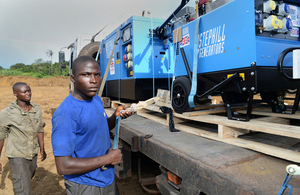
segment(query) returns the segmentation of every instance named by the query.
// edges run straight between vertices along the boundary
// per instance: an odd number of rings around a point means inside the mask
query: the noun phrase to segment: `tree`
[[[25,64],[21,63],[17,63],[14,65],[10,66],[10,69],[13,70],[18,70],[22,71],[25,67]]]
[[[54,54],[52,50],[47,50],[46,55],[49,57],[51,57],[51,74],[53,77],[53,71],[52,62],[52,58],[53,54]]]
[[[43,59],[41,58],[37,59],[36,59],[34,63],[31,64],[33,65],[37,65],[41,63],[43,63]]]
[[[0,67],[0,70],[4,69],[1,65]]]

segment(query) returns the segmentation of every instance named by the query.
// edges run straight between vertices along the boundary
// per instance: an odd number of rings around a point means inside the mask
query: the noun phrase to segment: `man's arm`
[[[7,124],[7,121],[9,121],[9,118],[6,117],[10,116],[4,112],[7,112],[3,110],[0,113],[0,123],[1,121],[0,126],[0,157],[1,159],[2,150],[4,145],[4,141],[6,138],[9,131],[9,128]],[[2,174],[2,165],[0,162],[0,174]]]
[[[70,155],[71,156],[55,156],[55,161],[57,169],[58,174],[63,175],[79,174],[86,173],[101,167],[104,165],[113,165],[122,163],[122,157],[121,150],[119,149],[113,149],[111,147],[106,155],[90,158],[74,158]]]
[[[1,159],[1,155],[4,143],[4,140],[0,140],[0,157]],[[0,162],[0,174],[2,174],[2,165]]]
[[[44,161],[46,159],[47,155],[44,148],[44,134],[43,132],[39,132],[38,135],[38,140],[40,148],[41,160],[42,161]]]

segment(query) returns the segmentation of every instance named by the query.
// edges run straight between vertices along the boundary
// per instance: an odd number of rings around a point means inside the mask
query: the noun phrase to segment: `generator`
[[[170,74],[170,52],[165,47],[163,40],[160,40],[151,30],[153,27],[161,25],[164,21],[164,20],[140,16],[132,16],[123,23],[109,35],[100,42],[100,57],[101,73],[105,73],[107,63],[109,67],[110,65],[104,92],[105,96],[125,102],[133,102],[148,99],[156,95],[157,89],[168,89],[168,85],[170,85],[170,79],[166,79],[171,76]],[[110,56],[113,56],[110,62],[109,64]],[[116,43],[114,50],[114,43]]]
[[[100,42],[100,64],[102,75],[109,64],[109,68],[104,95],[116,99],[129,102],[144,100],[155,96],[157,89],[166,89],[171,91],[171,106],[176,112],[181,113],[188,111],[200,105],[207,105],[211,103],[211,96],[218,95],[222,97],[229,119],[235,119],[231,111],[233,107],[242,105],[247,107],[246,121],[250,120],[253,103],[253,96],[259,93],[263,102],[271,106],[273,112],[285,113],[287,108],[284,102],[285,93],[296,93],[293,107],[290,113],[295,113],[299,106],[300,80],[300,40],[299,36],[300,18],[300,2],[295,0],[210,0],[198,0],[195,7],[185,6],[189,0],[182,0],[180,5],[170,16],[167,20],[157,19],[150,17],[132,16]]]
[[[174,73],[176,78],[173,84],[173,90],[172,99],[174,110],[181,113],[193,108],[198,104],[209,102],[210,95],[220,94],[227,110],[228,118],[233,119],[231,108],[236,105],[243,103],[247,103],[248,108],[246,120],[250,120],[253,95],[260,93],[262,100],[271,106],[273,112],[283,112],[287,109],[283,101],[286,90],[297,91],[296,99],[292,112],[297,110],[299,103],[300,72],[299,67],[300,50],[299,27],[299,9],[300,3],[295,1],[288,1],[258,0],[254,1],[234,0],[217,0],[205,5],[206,1],[200,1],[198,11],[200,17],[174,30],[173,36],[179,36],[178,42],[174,43],[177,55]]]

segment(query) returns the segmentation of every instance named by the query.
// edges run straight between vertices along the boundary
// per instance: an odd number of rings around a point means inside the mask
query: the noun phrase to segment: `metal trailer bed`
[[[294,163],[260,153],[227,144],[207,139],[194,135],[183,132],[170,132],[169,127],[137,115],[135,115],[121,121],[120,136],[122,146],[124,162],[120,167],[116,166],[116,175],[124,178],[131,175],[131,151],[141,152],[160,165],[161,175],[156,177],[156,183],[162,194],[186,194],[190,195],[195,194],[222,194],[226,195],[231,194],[260,194],[278,194],[286,174],[286,166]],[[178,191],[167,182],[166,171],[170,171],[183,179]],[[300,176],[294,176],[289,183],[293,188],[293,194],[300,194]],[[154,135],[148,139],[147,135]]]

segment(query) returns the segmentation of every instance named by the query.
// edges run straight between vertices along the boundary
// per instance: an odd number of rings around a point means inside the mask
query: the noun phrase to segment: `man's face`
[[[99,65],[95,62],[91,62],[87,61],[78,66],[76,70],[75,75],[71,75],[71,81],[74,82],[74,90],[72,95],[77,99],[84,100],[90,99],[97,94],[98,89],[101,82],[101,78],[100,76],[101,74]]]
[[[17,98],[17,99],[21,101],[28,102],[31,100],[31,94],[32,96],[31,89],[28,85],[21,85],[19,86],[15,89],[14,94]]]

